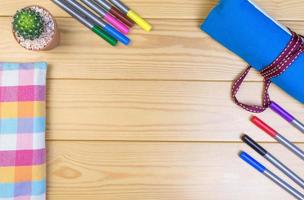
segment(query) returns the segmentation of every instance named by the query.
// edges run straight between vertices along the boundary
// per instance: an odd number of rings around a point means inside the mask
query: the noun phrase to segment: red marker
[[[130,19],[124,14],[115,7],[111,5],[111,4],[104,0],[93,0],[105,9],[110,13],[113,15],[119,20],[126,25],[131,28],[131,27],[135,26],[134,25],[133,21],[130,20],[132,19]]]
[[[258,127],[276,140],[287,148],[298,156],[303,160],[304,160],[304,152],[280,134],[263,121],[257,117],[255,116],[254,115],[251,119],[252,122]]]

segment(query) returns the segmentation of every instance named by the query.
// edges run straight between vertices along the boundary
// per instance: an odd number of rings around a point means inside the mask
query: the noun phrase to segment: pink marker
[[[119,21],[109,13],[107,12],[101,7],[93,0],[81,0],[81,2],[82,2],[86,5],[93,10],[108,22],[111,24],[118,30],[125,35],[129,33],[129,28]]]

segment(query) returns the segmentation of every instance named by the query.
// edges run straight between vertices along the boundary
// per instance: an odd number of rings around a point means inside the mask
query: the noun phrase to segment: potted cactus
[[[55,20],[49,11],[39,6],[30,6],[17,11],[13,18],[12,27],[13,25],[13,33],[16,40],[21,46],[29,50],[36,50],[34,51],[43,50],[47,50],[51,49],[55,47],[59,44],[59,32]]]

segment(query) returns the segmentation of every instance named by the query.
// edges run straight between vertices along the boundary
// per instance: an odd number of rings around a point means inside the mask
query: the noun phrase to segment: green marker
[[[102,38],[106,41],[113,46],[116,46],[117,42],[117,40],[104,31],[101,27],[98,26],[93,24],[89,19],[87,19],[74,10],[64,3],[64,1],[60,0],[52,0],[53,2],[64,10],[69,14],[76,19],[85,26],[91,30]]]

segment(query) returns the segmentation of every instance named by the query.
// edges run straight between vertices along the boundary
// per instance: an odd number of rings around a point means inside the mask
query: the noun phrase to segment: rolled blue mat
[[[260,71],[266,67],[274,61],[284,49],[291,38],[291,34],[288,29],[280,24],[269,16],[254,3],[250,0],[221,0],[212,10],[205,21],[200,28],[217,41],[246,61],[246,62],[257,70]],[[270,80],[285,91],[290,95],[302,103],[304,103],[304,57],[302,53],[283,74]]]

